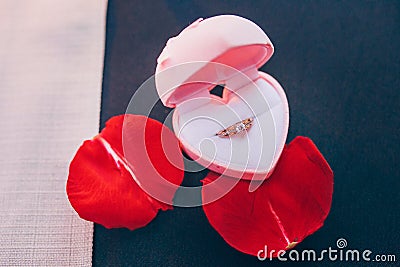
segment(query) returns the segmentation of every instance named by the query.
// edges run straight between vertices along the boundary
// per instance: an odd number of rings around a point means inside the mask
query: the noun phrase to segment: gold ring
[[[216,135],[223,138],[223,137],[227,137],[246,131],[251,127],[253,122],[253,118],[248,118],[244,120],[243,120],[232,125],[216,133]]]

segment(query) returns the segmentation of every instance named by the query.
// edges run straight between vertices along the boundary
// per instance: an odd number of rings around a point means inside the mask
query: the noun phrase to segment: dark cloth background
[[[375,253],[397,254],[397,265],[400,260],[399,207],[399,102],[400,55],[399,51],[400,1],[166,1],[144,1],[110,0],[107,15],[106,44],[101,119],[101,128],[111,116],[124,113],[131,97],[139,86],[149,77],[154,74],[157,58],[169,37],[176,35],[184,28],[199,17],[208,17],[220,14],[236,14],[251,19],[263,28],[271,39],[276,49],[275,54],[261,69],[276,78],[283,86],[287,94],[290,110],[290,124],[288,142],[298,135],[308,136],[315,142],[335,172],[335,182],[332,208],[323,228],[302,242],[296,249],[314,249],[318,251],[331,247],[336,248],[336,239],[347,238],[349,248],[371,250]],[[147,227],[133,231],[122,229],[107,230],[99,225],[95,225],[94,252],[94,266],[292,266],[294,262],[259,262],[257,258],[243,254],[230,247],[209,224],[201,208],[176,208],[172,211],[162,212]],[[302,262],[298,266],[331,266],[338,265],[366,266],[366,263],[326,262],[322,263]],[[159,102],[151,116],[160,120],[170,111]],[[206,172],[185,175],[185,181],[197,181],[205,176]]]

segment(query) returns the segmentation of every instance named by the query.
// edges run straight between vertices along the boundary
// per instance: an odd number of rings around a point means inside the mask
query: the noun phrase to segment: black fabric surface
[[[220,14],[236,14],[249,18],[261,26],[271,39],[276,49],[274,56],[261,69],[273,76],[284,86],[289,102],[290,112],[290,124],[288,142],[298,135],[308,136],[315,142],[335,172],[335,182],[332,209],[323,227],[296,247],[297,250],[310,249],[320,250],[335,247],[337,238],[347,238],[348,248],[369,249],[375,253],[397,254],[397,263],[374,264],[370,266],[398,266],[400,260],[399,199],[399,115],[400,55],[399,51],[400,1],[160,1],[146,1],[110,0],[107,13],[106,46],[101,116],[101,127],[112,116],[124,113],[131,97],[139,86],[155,72],[156,59],[168,38],[177,34],[198,17],[208,17]],[[95,226],[93,266],[293,266],[294,262],[260,262],[257,258],[243,254],[230,247],[209,224],[201,208],[176,208],[172,211],[162,212],[147,227],[133,231],[122,229],[108,230],[99,225]],[[305,262],[295,263],[301,266],[368,266],[364,263],[333,262]],[[169,111],[159,101],[151,116],[161,121]],[[206,175],[206,171],[185,176],[185,184],[195,184]]]

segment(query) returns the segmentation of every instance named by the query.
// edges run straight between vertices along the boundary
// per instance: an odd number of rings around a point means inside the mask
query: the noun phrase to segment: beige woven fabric
[[[0,5],[0,201],[0,266],[91,266],[93,225],[80,219],[70,206],[66,198],[65,187],[69,163],[83,139],[92,137],[98,132],[101,94],[101,84],[105,31],[106,0],[70,0],[66,1],[54,0],[1,0]]]

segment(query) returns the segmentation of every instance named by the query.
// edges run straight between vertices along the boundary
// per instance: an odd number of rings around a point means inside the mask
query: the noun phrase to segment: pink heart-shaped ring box
[[[248,19],[232,15],[220,15],[203,20],[199,19],[186,28],[177,36],[169,39],[157,61],[156,76],[156,87],[161,100],[165,106],[175,108],[172,119],[174,131],[186,153],[201,165],[219,173],[237,178],[263,180],[271,174],[282,152],[287,136],[289,121],[289,111],[287,99],[282,87],[272,76],[258,70],[273,54],[274,48],[268,37],[260,27]],[[217,85],[224,85],[222,98],[209,93]],[[226,137],[217,134],[228,127],[236,133]],[[250,128],[244,130],[240,122],[248,119],[252,120]]]

